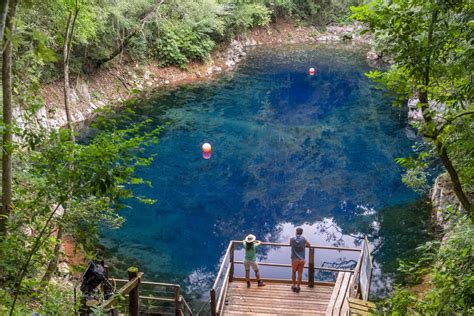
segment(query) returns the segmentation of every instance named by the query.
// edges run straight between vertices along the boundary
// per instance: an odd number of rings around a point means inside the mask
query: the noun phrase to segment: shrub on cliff
[[[154,51],[154,56],[159,59],[161,65],[166,66],[177,65],[183,68],[186,67],[187,63],[194,60],[201,61],[207,59],[215,44],[207,34],[202,34],[195,32],[187,25],[178,25],[170,23],[166,23],[161,26],[159,33],[159,36],[155,43]]]
[[[426,291],[417,296],[408,288],[398,287],[385,302],[381,305],[384,311],[400,315],[411,314],[431,315],[474,314],[474,225],[470,224],[466,217],[459,217],[448,229],[444,241],[440,243],[430,242],[423,246],[424,255],[420,256],[416,262],[402,264],[402,269],[408,281],[413,279],[412,275],[421,274],[428,276],[425,281]],[[439,246],[434,248],[435,243]]]

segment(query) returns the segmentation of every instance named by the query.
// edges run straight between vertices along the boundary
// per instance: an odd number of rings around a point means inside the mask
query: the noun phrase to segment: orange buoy
[[[203,152],[202,155],[203,158],[207,160],[211,158],[212,154],[211,152]]]
[[[211,153],[212,149],[212,146],[208,143],[204,143],[202,146],[202,152],[205,153]]]
[[[310,67],[312,68],[309,69],[309,73],[311,76],[315,74],[315,68]]]

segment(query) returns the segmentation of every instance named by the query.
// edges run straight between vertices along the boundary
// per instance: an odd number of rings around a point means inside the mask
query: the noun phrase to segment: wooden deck
[[[242,281],[234,281],[229,284],[227,292],[227,296],[224,304],[223,315],[230,315],[283,316],[325,315],[326,310],[329,303],[334,286],[330,285],[320,285],[316,284],[311,288],[303,284],[299,293],[292,292],[290,283],[268,283],[263,287],[258,287],[254,281],[250,289],[246,287],[246,282]]]
[[[308,265],[304,267],[307,272],[300,293],[294,293],[291,289],[291,280],[271,278],[271,275],[265,274],[264,281],[268,284],[264,287],[258,287],[254,279],[251,288],[247,288],[245,280],[241,275],[235,275],[235,265],[243,265],[242,261],[235,260],[235,247],[242,247],[242,241],[231,241],[223,258],[214,283],[210,291],[210,298],[211,316],[234,315],[274,316],[319,315],[337,316],[360,315],[370,315],[369,308],[366,304],[370,288],[370,281],[373,268],[367,238],[362,249],[343,247],[309,245],[309,251]],[[357,252],[359,258],[354,268],[315,266],[315,250],[320,251],[331,251],[342,256],[346,256],[348,252]],[[337,282],[328,282],[316,281],[315,271],[325,271],[333,274]],[[258,262],[260,266],[265,267],[283,268],[290,272],[291,265],[287,263]],[[266,247],[290,247],[290,244],[263,242],[259,245]],[[349,303],[349,298],[361,298],[360,302],[354,301],[352,307]]]

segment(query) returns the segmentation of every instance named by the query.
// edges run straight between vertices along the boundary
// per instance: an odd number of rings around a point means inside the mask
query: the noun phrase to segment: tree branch
[[[435,133],[436,137],[441,134],[445,127],[452,123],[459,118],[460,118],[467,115],[472,115],[474,114],[474,110],[469,110],[471,111],[466,111],[459,113],[450,119],[446,119],[447,122],[442,125]]]
[[[109,56],[101,59],[96,62],[97,67],[99,67],[105,63],[112,60],[113,59],[121,53],[122,53],[123,49],[127,46],[132,38],[142,31],[144,26],[149,19],[156,13],[159,8],[164,2],[164,0],[161,0],[152,10],[145,14],[145,15],[141,20],[139,26],[134,29],[126,36],[125,37],[117,49]]]

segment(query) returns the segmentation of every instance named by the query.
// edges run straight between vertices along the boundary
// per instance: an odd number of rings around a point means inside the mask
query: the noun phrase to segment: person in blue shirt
[[[302,276],[305,263],[305,247],[311,247],[310,243],[306,239],[306,238],[302,236],[303,232],[303,228],[297,228],[295,237],[290,238],[291,253],[292,267],[292,287],[291,287],[293,291],[299,293],[300,291],[300,285],[302,280]],[[298,271],[298,280],[296,283],[296,274]]]
[[[244,247],[245,251],[244,264],[247,284],[247,288],[251,287],[250,286],[250,266],[254,270],[257,281],[259,286],[265,286],[265,284],[260,278],[260,276],[257,262],[256,261],[256,247],[262,243],[257,240],[255,236],[250,233],[243,242]]]

